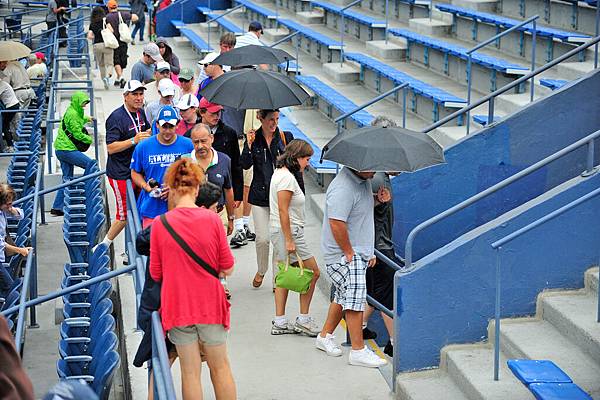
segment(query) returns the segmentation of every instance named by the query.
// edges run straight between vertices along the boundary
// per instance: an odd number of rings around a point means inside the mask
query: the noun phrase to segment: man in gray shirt
[[[374,246],[375,233],[374,228],[373,209],[375,204],[370,179],[374,176],[374,172],[360,172],[344,167],[331,183],[327,189],[322,235],[322,251],[326,266],[327,273],[335,289],[334,299],[329,308],[327,319],[320,334],[316,339],[316,347],[331,356],[341,356],[341,349],[334,340],[333,333],[340,321],[344,311],[352,346],[349,356],[349,364],[367,367],[378,367],[386,364],[385,360],[380,358],[365,346],[362,334],[362,323],[366,297],[366,268],[375,265]]]
[[[131,71],[131,80],[137,80],[145,84],[154,81],[154,74],[156,67],[156,63],[163,60],[158,47],[155,43],[149,43],[144,46],[141,60],[134,64]]]

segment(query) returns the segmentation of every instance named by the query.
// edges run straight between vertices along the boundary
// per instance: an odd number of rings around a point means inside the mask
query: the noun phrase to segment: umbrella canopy
[[[309,98],[309,94],[294,81],[281,73],[269,71],[250,69],[243,69],[225,73],[200,91],[200,95],[204,97],[211,102],[239,109],[278,109],[283,107],[301,104]]]
[[[359,171],[411,172],[445,162],[442,147],[427,134],[415,132],[403,128],[393,127],[387,128],[374,126],[355,129],[338,135],[323,147],[322,158],[345,165]]]
[[[235,48],[218,56],[212,63],[220,65],[226,65],[234,67],[243,66],[262,64],[277,64],[296,59],[284,50],[264,46],[252,45],[248,45],[243,47]]]
[[[21,58],[26,57],[31,53],[31,49],[19,42],[13,41],[2,41],[0,44],[0,61],[7,61],[16,60]]]

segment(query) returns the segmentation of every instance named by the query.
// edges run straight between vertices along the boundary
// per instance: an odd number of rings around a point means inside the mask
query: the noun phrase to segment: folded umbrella
[[[374,126],[355,129],[337,135],[323,147],[322,158],[344,165],[359,171],[411,172],[445,162],[443,150],[428,134],[420,133],[397,127],[380,127]]]
[[[243,69],[225,73],[201,90],[200,95],[206,98],[210,102],[239,109],[278,109],[283,107],[301,104],[309,98],[309,94],[298,84],[283,74],[276,72],[252,69]]]
[[[296,59],[284,50],[264,46],[252,45],[242,47],[235,48],[218,56],[212,63],[220,65],[226,65],[234,67],[243,66],[262,64],[278,64]]]
[[[9,61],[16,60],[21,58],[26,57],[31,53],[31,49],[19,42],[13,41],[2,41],[0,44],[0,61]]]

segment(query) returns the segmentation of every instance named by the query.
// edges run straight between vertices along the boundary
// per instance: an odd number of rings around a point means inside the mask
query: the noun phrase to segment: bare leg
[[[309,289],[307,293],[300,295],[300,314],[308,314],[309,312],[310,304],[313,296],[317,281],[320,276],[320,272],[318,266],[314,257],[307,260],[303,260],[304,267],[313,271],[314,273],[313,278],[311,281]]]
[[[153,370],[151,370],[150,374],[148,392],[148,400],[153,400],[154,390],[154,381]],[[169,354],[169,365],[172,366],[177,357],[177,353],[176,352],[172,352],[170,353]]]
[[[250,189],[250,186],[244,186],[243,193],[243,216],[250,216],[252,208],[252,205],[248,202],[248,198]]]
[[[116,220],[114,221],[113,221],[106,235],[106,237],[112,241],[113,240],[114,240],[125,227],[127,223],[126,221],[122,221]]]
[[[228,358],[226,345],[222,344],[223,345],[209,346],[205,345],[204,348],[214,390],[216,399],[219,400],[235,400],[237,396],[235,384]]]
[[[276,316],[283,316],[285,315],[285,311],[288,294],[289,293],[288,289],[277,287],[275,289],[275,300]]]
[[[351,342],[353,350],[362,350],[364,347],[364,343],[362,331],[363,311],[346,310],[345,315],[348,331],[350,335]]]
[[[320,336],[324,338],[328,333],[331,334],[333,333],[339,324],[342,318],[342,306],[336,303],[332,302],[329,307],[327,318],[325,323],[320,334]]]
[[[201,374],[202,362],[200,352],[200,342],[195,342],[185,345],[176,345],[177,350],[180,360],[183,400],[202,400],[203,396],[201,381]]]
[[[116,74],[116,79],[119,80],[122,78],[123,70],[121,66],[120,65],[116,65],[114,66]]]
[[[390,338],[393,338],[394,332],[394,324],[393,319],[388,316],[382,312],[381,311],[381,315],[385,326],[387,331]]]

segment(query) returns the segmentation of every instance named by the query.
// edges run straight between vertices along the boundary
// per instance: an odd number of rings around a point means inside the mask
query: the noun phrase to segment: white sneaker
[[[349,356],[349,364],[351,365],[367,367],[373,368],[377,368],[383,366],[387,364],[386,360],[379,357],[372,351],[365,346],[362,350],[351,350]]]
[[[324,339],[319,333],[316,338],[316,348],[320,350],[324,351],[330,356],[337,357],[342,355],[342,350],[340,346],[334,341],[335,336],[328,333]]]
[[[304,322],[305,323],[300,322],[299,318],[296,319],[294,326],[294,330],[299,333],[301,333],[311,337],[315,337],[321,332],[321,328],[316,325],[313,319],[309,317],[308,321]]]

